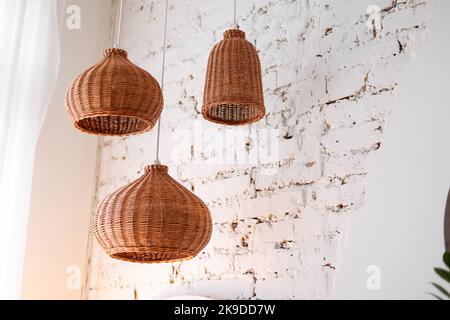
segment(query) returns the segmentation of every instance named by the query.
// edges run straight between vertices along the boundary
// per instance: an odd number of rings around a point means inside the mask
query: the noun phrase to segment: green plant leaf
[[[446,266],[450,269],[450,252],[445,252],[443,256],[443,260]]]
[[[433,293],[428,292],[426,293],[432,296],[438,300],[444,300],[442,298],[437,295]]]
[[[441,268],[434,268],[435,272],[443,279],[449,283],[450,283],[450,272],[445,270]]]
[[[450,299],[450,293],[444,288],[438,284],[433,282],[430,283],[444,295],[448,298]]]

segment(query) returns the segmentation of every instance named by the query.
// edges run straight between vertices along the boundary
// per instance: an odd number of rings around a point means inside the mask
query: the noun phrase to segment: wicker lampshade
[[[128,60],[126,50],[113,48],[105,50],[103,59],[99,62],[78,76],[69,87],[66,93],[66,106],[69,116],[77,129],[87,133],[99,135],[124,136],[145,132],[154,127],[162,110],[163,98],[161,89],[157,81],[146,71],[140,68]]]
[[[224,32],[224,39],[214,46],[209,56],[206,77],[202,113],[204,118],[210,121],[221,124],[230,125],[240,125],[249,124],[257,121],[265,116],[265,112],[260,62],[255,47],[245,39],[245,33],[237,29],[232,29]]]
[[[212,229],[211,217],[208,208],[200,199],[168,175],[168,167],[163,165],[152,165],[146,167],[144,175],[137,180],[109,195],[99,205],[93,227],[93,232],[102,247],[113,258],[133,262],[150,263],[169,262],[190,259],[197,255],[206,245],[209,241]]]

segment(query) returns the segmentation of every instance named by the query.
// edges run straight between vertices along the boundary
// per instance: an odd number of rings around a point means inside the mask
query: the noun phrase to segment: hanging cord
[[[239,29],[239,27],[237,21],[237,0],[234,0],[234,27],[235,29]]]
[[[114,46],[114,48],[118,48],[120,44],[120,39],[122,22],[123,8],[123,0],[120,0],[119,5],[119,16],[118,23],[116,27],[116,37],[115,35],[116,40]]]
[[[162,93],[164,90],[164,85],[165,65],[166,55],[167,31],[168,9],[168,0],[166,0],[165,3],[165,8],[164,29],[164,33],[163,38],[164,36],[163,45],[163,55],[162,59],[161,78],[161,87]],[[160,144],[161,119],[161,115],[159,116],[157,127],[157,138],[156,153],[155,164],[160,164],[159,156]]]

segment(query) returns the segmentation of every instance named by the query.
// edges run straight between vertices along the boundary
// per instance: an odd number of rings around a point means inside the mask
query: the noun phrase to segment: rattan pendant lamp
[[[241,125],[250,124],[260,120],[265,116],[265,111],[260,61],[255,47],[245,39],[245,33],[239,29],[237,24],[236,7],[236,0],[234,0],[234,28],[224,32],[224,39],[215,45],[210,53],[207,68],[202,109],[202,114],[205,119],[213,122],[225,125]]]
[[[158,83],[151,74],[134,64],[127,57],[127,51],[119,49],[123,2],[120,0],[120,7],[118,23],[116,27],[117,33],[114,48],[104,50],[104,58],[78,76],[67,89],[65,103],[68,114],[75,127],[84,132],[97,135],[124,136],[146,132],[154,127],[162,110],[163,102],[162,91]]]
[[[144,175],[113,193],[107,196],[99,205],[93,225],[93,233],[104,250],[113,258],[130,262],[151,263],[171,262],[190,259],[196,256],[207,244],[211,236],[212,224],[210,212],[204,202],[168,175],[168,167],[159,163],[160,118],[158,122],[156,156],[155,164],[146,167]],[[164,41],[161,84],[163,88],[164,82],[168,0],[166,0],[165,14]]]

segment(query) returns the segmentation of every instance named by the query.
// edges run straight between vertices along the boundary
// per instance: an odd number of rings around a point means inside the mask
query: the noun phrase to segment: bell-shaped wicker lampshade
[[[240,125],[249,124],[257,121],[265,116],[260,60],[254,46],[245,39],[245,33],[237,29],[232,29],[224,32],[224,39],[214,46],[210,54],[208,62],[205,85],[202,112],[204,118],[210,121],[221,124],[230,125]]]
[[[154,127],[160,115],[163,105],[163,98],[161,89],[157,81],[146,71],[140,68],[128,60],[126,51],[119,49],[107,49],[102,60],[78,76],[69,87],[66,93],[66,107],[75,127],[84,132],[99,135],[123,136],[145,132]]]
[[[209,241],[212,229],[212,223],[209,211],[205,204],[196,196],[168,175],[168,167],[161,165],[153,165],[146,167],[144,175],[135,181],[106,197],[99,205],[93,227],[93,232],[102,247],[113,258],[133,262],[150,263],[169,262],[190,259],[197,255],[206,245]]]

